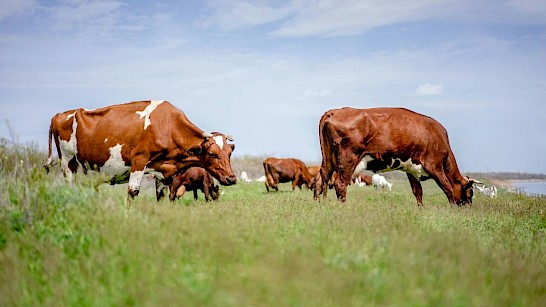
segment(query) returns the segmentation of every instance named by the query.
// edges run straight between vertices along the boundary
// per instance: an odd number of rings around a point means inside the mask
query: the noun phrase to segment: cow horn
[[[214,136],[212,135],[214,134],[204,132],[202,135],[203,138],[206,139]]]
[[[234,139],[232,135],[226,135],[226,139],[229,141],[234,141]]]

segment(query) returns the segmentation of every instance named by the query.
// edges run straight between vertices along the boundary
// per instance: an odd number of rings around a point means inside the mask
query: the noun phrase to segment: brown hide
[[[316,177],[320,170],[320,166],[309,166],[307,167],[308,171],[312,177]]]
[[[461,175],[450,146],[447,133],[443,126],[435,120],[431,118],[406,109],[396,108],[382,108],[362,109],[345,108],[327,111],[322,117],[319,126],[319,132],[322,154],[321,174],[315,188],[315,199],[326,192],[324,178],[330,178],[333,172],[337,172],[338,176],[335,181],[335,186],[337,197],[342,202],[346,200],[347,187],[358,162],[364,158],[373,159],[367,163],[367,169],[374,172],[399,169],[407,172],[400,163],[410,159],[415,164],[421,165],[426,174],[415,175],[409,172],[407,175],[418,204],[422,205],[422,189],[420,181],[433,178],[446,195],[450,203],[460,205],[471,203],[473,191],[472,186],[474,180]]]
[[[292,189],[293,191],[297,185],[301,189],[301,185],[305,184],[309,187],[311,187],[312,181],[312,177],[306,166],[301,160],[290,158],[282,159],[271,157],[264,159],[263,165],[266,178],[265,185],[268,192],[269,192],[270,187],[278,192],[278,183],[292,182]]]
[[[170,191],[169,200],[174,201],[178,197],[182,196],[179,189],[183,184],[184,188],[183,191],[193,191],[194,199],[198,200],[197,191],[200,190],[204,193],[205,199],[208,203],[212,197],[212,200],[217,200],[219,197],[219,186],[214,185],[213,177],[204,169],[200,167],[192,167],[181,173],[177,173],[173,178],[173,180],[170,186]]]
[[[161,173],[164,182],[168,184],[176,171],[186,169],[192,166],[202,166],[224,185],[236,184],[236,177],[232,171],[230,159],[234,144],[227,144],[228,138],[220,133],[206,134],[189,120],[183,112],[167,101],[138,101],[129,103],[105,107],[93,110],[78,109],[57,114],[52,118],[50,130],[49,164],[51,160],[51,138],[54,139],[61,164],[66,174],[76,172],[79,164],[86,172],[88,167],[99,171],[108,169],[104,165],[112,156],[112,149],[116,146],[121,147],[120,154],[125,170],[110,170],[112,177],[111,184],[129,181],[128,193],[132,197],[138,195],[143,172],[152,170]],[[66,144],[72,144],[69,150]]]

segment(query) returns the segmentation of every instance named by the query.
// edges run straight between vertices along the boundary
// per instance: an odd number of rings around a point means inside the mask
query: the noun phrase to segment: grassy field
[[[97,191],[94,187],[100,176],[78,176],[75,184],[66,184],[58,171],[47,176],[41,167],[45,155],[31,146],[7,146],[0,147],[0,306],[121,306],[128,305],[151,306],[173,305],[196,306],[370,306],[378,305],[489,306],[546,306],[546,198],[533,199],[501,190],[497,199],[477,197],[472,208],[451,208],[443,193],[431,181],[425,184],[424,208],[418,208],[407,181],[395,181],[392,193],[350,186],[347,203],[343,205],[334,200],[335,193],[330,191],[328,200],[314,202],[310,190],[291,192],[288,184],[281,185],[281,192],[266,194],[264,184],[252,183],[224,187],[225,193],[218,202],[193,201],[191,192],[173,205],[167,201],[156,203],[152,188],[144,189],[129,209],[125,204],[126,187],[101,185]]]

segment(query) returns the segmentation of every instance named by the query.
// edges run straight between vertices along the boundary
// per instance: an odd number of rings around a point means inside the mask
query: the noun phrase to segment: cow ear
[[[235,144],[227,144],[231,147],[232,151],[234,151],[235,147]]]
[[[192,156],[197,156],[201,154],[202,152],[202,147],[200,146],[193,146],[187,150],[188,154]]]

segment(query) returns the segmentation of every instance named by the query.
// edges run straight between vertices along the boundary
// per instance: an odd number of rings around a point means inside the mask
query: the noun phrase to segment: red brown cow
[[[70,180],[80,165],[85,173],[90,169],[100,171],[112,176],[110,184],[128,182],[128,193],[131,198],[138,195],[144,173],[152,173],[165,184],[170,184],[173,175],[179,170],[183,170],[193,166],[202,166],[209,172],[223,185],[231,185],[236,183],[236,177],[232,170],[230,157],[235,145],[226,142],[232,139],[220,133],[205,133],[191,122],[183,112],[167,101],[154,100],[152,101],[140,101],[105,107],[93,110],[79,109],[57,114],[52,119],[49,134],[49,151],[48,166],[52,161],[51,139],[54,139],[62,170]]]
[[[472,185],[478,181],[461,175],[450,146],[447,133],[443,126],[432,118],[401,108],[379,108],[365,109],[344,108],[327,111],[320,119],[319,132],[322,154],[321,170],[315,188],[315,199],[326,193],[324,178],[330,178],[335,170],[339,176],[334,183],[338,200],[345,202],[347,187],[358,163],[364,163],[364,169],[376,172],[398,170],[406,172],[418,205],[422,205],[422,188],[420,181],[433,178],[446,195],[451,204],[463,205],[472,203],[473,190]]]
[[[265,185],[268,192],[271,188],[278,191],[278,184],[292,181],[292,189],[293,191],[297,185],[301,189],[302,184],[306,184],[310,189],[313,179],[306,166],[301,160],[291,158],[281,159],[271,157],[264,159],[263,165],[266,178]]]
[[[200,190],[204,193],[205,199],[208,203],[212,197],[212,200],[217,200],[220,195],[219,186],[215,185],[213,177],[204,169],[200,167],[192,167],[181,173],[177,173],[173,178],[173,180],[170,186],[170,191],[169,200],[174,201],[177,197],[181,197],[187,191],[193,191],[194,199],[198,199],[197,191]]]

